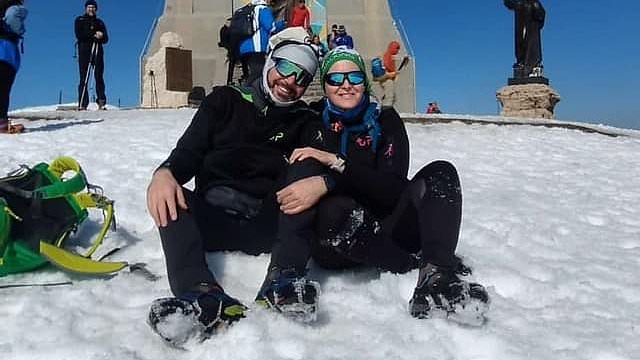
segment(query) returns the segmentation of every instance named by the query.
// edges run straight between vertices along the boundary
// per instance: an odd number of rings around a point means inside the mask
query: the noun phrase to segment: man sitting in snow
[[[205,339],[218,328],[242,318],[246,309],[239,301],[226,294],[207,265],[205,251],[239,250],[249,254],[258,254],[270,251],[276,231],[279,209],[274,195],[280,178],[288,164],[287,159],[293,149],[304,144],[312,145],[317,135],[318,122],[308,122],[314,117],[305,103],[299,100],[312,80],[318,66],[317,57],[311,46],[305,42],[306,33],[300,28],[290,28],[280,34],[279,39],[286,39],[272,46],[273,50],[268,54],[262,76],[245,87],[220,86],[207,96],[170,155],[155,172],[148,189],[147,198],[148,209],[159,229],[166,261],[170,286],[175,298],[158,299],[152,305],[149,320],[155,331],[170,343],[179,344],[196,333]],[[176,314],[188,315],[187,320],[198,319],[200,331],[191,329],[185,333],[167,333],[165,324]],[[195,176],[195,192],[181,187]]]

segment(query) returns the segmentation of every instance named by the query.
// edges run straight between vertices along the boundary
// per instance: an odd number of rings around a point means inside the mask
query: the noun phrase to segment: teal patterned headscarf
[[[340,46],[333,49],[325,56],[320,68],[321,82],[322,87],[324,91],[325,77],[329,70],[336,62],[344,60],[354,63],[365,75],[365,90],[366,94],[371,94],[371,87],[364,60],[358,52],[352,49],[350,49],[344,46]]]

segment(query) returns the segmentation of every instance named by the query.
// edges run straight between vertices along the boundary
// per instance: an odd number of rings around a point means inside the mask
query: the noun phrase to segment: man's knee
[[[326,173],[326,167],[322,165],[319,161],[310,158],[301,161],[297,161],[290,165],[287,169],[287,184],[290,184],[296,181],[306,178],[319,175]]]

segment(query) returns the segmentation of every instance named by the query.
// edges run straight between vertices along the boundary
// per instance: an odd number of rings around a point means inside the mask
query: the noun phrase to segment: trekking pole
[[[84,100],[85,93],[89,92],[88,91],[88,84],[90,79],[90,75],[94,66],[94,53],[97,52],[97,42],[94,41],[92,45],[89,61],[89,62],[86,74],[83,85],[81,96],[79,101],[78,108],[80,109]]]
[[[154,109],[159,107],[157,89],[156,87],[155,74],[153,70],[152,69],[149,73],[150,77],[151,93],[152,98],[151,99],[151,105]]]
[[[73,283],[69,281],[65,282],[47,283],[32,283],[18,284],[0,285],[0,289],[18,288],[29,287],[50,287],[59,286],[72,285]]]

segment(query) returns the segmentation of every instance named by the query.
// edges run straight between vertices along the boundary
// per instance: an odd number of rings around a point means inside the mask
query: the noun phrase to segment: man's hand
[[[316,204],[320,198],[328,192],[324,179],[320,176],[311,177],[299,180],[289,185],[276,193],[278,203],[280,204],[280,210],[287,215],[294,215],[302,212],[310,208]]]
[[[104,36],[103,32],[99,31],[96,31],[96,33],[94,35],[95,38],[98,39],[102,39]]]
[[[178,219],[178,213],[176,205],[185,210],[188,209],[182,188],[177,182],[169,169],[163,168],[155,172],[149,185],[147,191],[147,204],[148,210],[158,227],[165,227],[168,223],[167,210],[172,222]]]
[[[309,147],[299,148],[295,149],[289,159],[289,163],[293,163],[297,161],[301,161],[312,157],[324,165],[329,167],[337,161],[337,155],[335,154]]]

